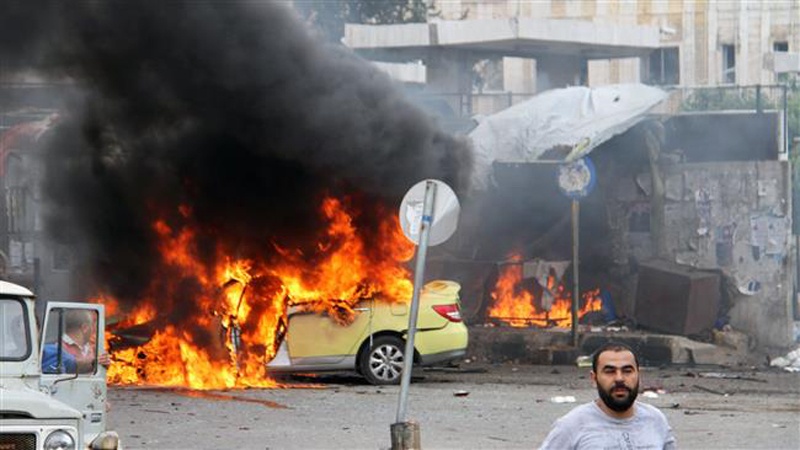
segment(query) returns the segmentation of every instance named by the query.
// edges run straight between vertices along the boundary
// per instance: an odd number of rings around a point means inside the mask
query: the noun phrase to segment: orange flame
[[[572,294],[561,285],[556,286],[555,277],[549,276],[547,288],[553,293],[554,299],[549,312],[541,310],[536,304],[533,292],[524,285],[523,281],[522,264],[520,262],[506,265],[501,270],[491,296],[493,300],[492,304],[487,311],[488,316],[514,327],[538,326],[547,327],[553,326],[567,328],[572,327]],[[601,310],[602,304],[600,297],[600,289],[595,289],[582,294],[583,306],[579,308],[578,317],[582,317],[588,312]],[[520,260],[517,255],[512,260]]]
[[[109,326],[113,363],[107,372],[111,383],[183,386],[198,389],[278,386],[268,375],[264,367],[274,356],[285,331],[285,312],[289,304],[303,304],[316,311],[325,311],[344,324],[351,320],[352,306],[364,299],[376,297],[386,301],[408,301],[413,287],[408,270],[400,263],[412,258],[415,246],[403,237],[397,217],[386,212],[378,227],[379,242],[365,242],[364,234],[354,224],[354,213],[340,200],[326,197],[321,206],[321,213],[328,225],[316,246],[315,255],[305,255],[299,250],[290,250],[273,244],[280,258],[270,261],[236,259],[220,253],[216,267],[207,267],[198,256],[195,232],[189,225],[176,229],[163,220],[154,221],[153,230],[159,238],[162,264],[172,275],[164,275],[158,288],[152,286],[150,291],[124,319]],[[102,296],[97,299],[106,304],[110,315],[122,311],[114,297]],[[180,305],[181,311],[170,310],[171,316],[180,315],[177,320],[170,320],[160,305]],[[188,302],[180,296],[185,283],[197,297]],[[179,213],[185,218],[191,218],[191,208],[181,205]]]

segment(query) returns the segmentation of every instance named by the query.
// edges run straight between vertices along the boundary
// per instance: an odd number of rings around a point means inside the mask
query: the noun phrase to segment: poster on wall
[[[697,214],[699,221],[697,232],[698,236],[704,236],[708,234],[711,221],[712,197],[709,191],[702,189],[698,189],[695,193],[695,203]]]
[[[754,257],[758,260],[758,256],[763,255],[775,256],[779,257],[783,255],[786,249],[787,241],[788,226],[786,217],[764,214],[765,215],[752,216],[750,220],[751,236],[751,244],[753,248]]]
[[[733,250],[737,224],[734,222],[730,224],[717,227],[716,234],[716,252],[717,264],[720,266],[730,266],[733,262]]]

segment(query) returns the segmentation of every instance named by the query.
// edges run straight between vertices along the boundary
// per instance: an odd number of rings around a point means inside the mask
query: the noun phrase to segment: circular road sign
[[[594,188],[596,184],[596,170],[591,160],[587,157],[584,157],[567,164],[560,165],[558,172],[558,185],[561,191],[568,197],[575,199],[586,197]]]
[[[460,205],[457,197],[453,190],[444,182],[433,179],[428,179],[415,184],[405,195],[400,206],[399,217],[403,233],[412,242],[419,245],[426,186],[429,181],[433,183],[435,188],[435,195],[432,215],[429,235],[428,246],[434,246],[444,242],[451,237],[457,227]]]

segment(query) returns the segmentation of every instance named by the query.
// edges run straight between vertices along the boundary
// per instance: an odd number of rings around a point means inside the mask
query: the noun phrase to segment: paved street
[[[371,387],[355,375],[294,376],[281,380],[287,389],[200,392],[140,387],[110,387],[110,429],[118,430],[126,449],[213,449],[224,448],[259,449],[336,449],[345,448],[382,449],[390,446],[390,425],[395,419],[399,387]],[[408,418],[420,422],[422,448],[487,449],[535,448],[544,438],[553,420],[578,404],[594,399],[596,394],[588,378],[588,369],[569,366],[464,365],[459,369],[426,370],[415,377],[409,393]],[[673,426],[680,448],[769,449],[797,449],[800,445],[800,374],[776,371],[730,370],[673,367],[665,369],[643,368],[642,390],[649,388],[665,391],[654,398],[639,398],[662,409]],[[555,403],[553,397],[575,396],[576,403]]]

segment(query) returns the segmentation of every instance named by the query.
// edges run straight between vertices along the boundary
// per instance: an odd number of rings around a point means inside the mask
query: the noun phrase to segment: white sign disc
[[[422,181],[416,184],[405,194],[400,207],[399,218],[404,235],[415,244],[419,245],[426,186],[428,181],[433,182],[436,188],[432,216],[430,220],[431,226],[428,241],[428,246],[434,246],[444,242],[451,237],[457,227],[460,205],[457,197],[452,189],[445,183],[438,180],[431,179]]]

